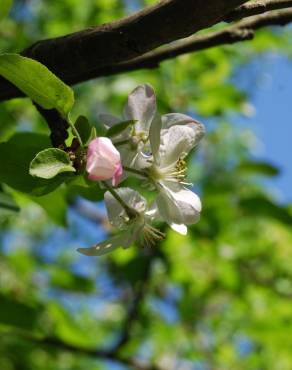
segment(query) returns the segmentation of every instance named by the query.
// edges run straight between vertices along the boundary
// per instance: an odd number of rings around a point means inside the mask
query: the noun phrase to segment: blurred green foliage
[[[249,95],[253,91],[241,91],[235,82],[244,67],[257,56],[271,51],[291,56],[291,29],[261,30],[252,42],[212,49],[163,63],[159,70],[135,72],[85,83],[75,88],[76,101],[73,116],[86,115],[100,130],[96,114],[107,111],[119,114],[128,93],[139,83],[152,83],[157,93],[161,112],[177,111],[199,116],[207,125],[207,135],[194,157],[189,159],[190,178],[201,195],[204,208],[200,222],[192,227],[187,237],[182,237],[168,230],[166,240],[152,249],[119,250],[103,258],[91,259],[79,255],[75,249],[97,240],[104,231],[98,222],[103,220],[100,207],[79,206],[77,195],[95,201],[102,199],[98,188],[86,187],[77,181],[40,197],[46,190],[37,179],[34,194],[24,194],[28,183],[36,180],[25,175],[23,168],[31,160],[33,145],[44,148],[49,134],[48,129],[28,99],[18,99],[0,104],[0,128],[1,142],[9,139],[17,132],[29,131],[12,137],[12,144],[17,140],[23,144],[21,163],[12,145],[0,144],[1,163],[0,178],[8,184],[0,188],[0,370],[18,370],[113,369],[113,362],[98,356],[86,356],[84,349],[108,349],[115,344],[123,330],[128,311],[140,290],[139,304],[131,325],[127,327],[129,340],[120,350],[120,356],[157,364],[166,369],[247,369],[290,370],[292,366],[292,303],[292,206],[280,206],[259,180],[265,176],[277,176],[279,171],[271,163],[253,161],[251,153],[256,141],[252,132],[233,123],[236,117],[250,114]],[[16,52],[38,39],[52,37],[116,19],[132,10],[154,2],[152,1],[91,0],[36,1],[15,0],[9,18],[2,19],[0,30],[0,51]],[[5,166],[20,173],[16,185],[1,177]],[[53,345],[45,342],[44,338],[52,338],[64,344]],[[71,345],[81,350],[67,350]]]

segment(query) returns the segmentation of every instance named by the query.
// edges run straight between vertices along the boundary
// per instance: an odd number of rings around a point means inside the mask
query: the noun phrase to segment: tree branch
[[[237,23],[233,26],[227,27],[222,30],[198,36],[192,36],[184,40],[159,50],[148,53],[129,61],[93,71],[93,74],[87,74],[86,79],[117,74],[135,70],[157,68],[161,62],[188,53],[201,51],[209,48],[227,44],[231,44],[252,39],[256,30],[264,27],[273,25],[282,26],[292,22],[292,9],[290,10],[276,11],[267,13],[259,16],[255,16]]]
[[[65,351],[75,354],[88,356],[96,358],[103,360],[109,360],[123,364],[133,369],[138,370],[159,370],[155,365],[151,365],[145,364],[133,358],[129,358],[121,355],[117,353],[111,353],[105,350],[94,349],[90,348],[80,347],[65,342],[58,338],[52,337],[39,337],[20,331],[12,331],[5,334],[7,335],[11,335],[20,337],[24,340],[33,343],[37,344],[39,346],[46,346],[52,347],[58,350]],[[1,335],[4,336],[3,332]]]
[[[45,65],[65,82],[71,85],[85,80],[87,75],[98,68],[103,68],[107,66],[137,57],[164,44],[186,37],[198,31],[211,26],[219,21],[236,7],[246,2],[247,0],[194,0],[161,0],[155,5],[144,9],[137,13],[118,21],[100,26],[91,28],[65,36],[41,41],[24,50],[21,54],[37,60]],[[0,79],[0,101],[23,95],[15,87],[3,79]]]
[[[20,332],[13,332],[12,334],[17,335],[28,341],[35,343],[41,346],[48,346],[80,355],[84,355],[107,360],[118,362],[136,370],[160,370],[155,365],[145,364],[136,359],[123,356],[120,351],[129,341],[131,338],[131,334],[134,323],[138,320],[141,307],[147,292],[147,288],[151,275],[152,264],[156,257],[155,250],[147,249],[147,256],[143,256],[144,265],[140,280],[136,285],[134,289],[134,297],[131,303],[119,337],[116,343],[110,349],[98,349],[81,347],[64,342],[63,340],[55,337],[38,337],[22,331]]]
[[[153,251],[149,249],[147,254],[143,268],[142,275],[140,281],[136,285],[134,289],[134,296],[128,310],[127,316],[124,322],[122,330],[118,340],[111,350],[112,354],[117,352],[128,343],[131,338],[131,334],[133,326],[138,319],[140,313],[141,307],[144,301],[144,297],[146,296],[148,284],[151,277],[151,271],[153,263],[155,256]]]
[[[207,7],[201,0],[185,0],[182,8],[179,0],[164,0],[157,4],[120,21],[76,33],[55,39],[40,41],[22,53],[39,60],[46,65],[69,84],[73,84],[100,77],[147,68],[157,68],[161,62],[186,53],[194,52],[221,45],[253,39],[255,30],[270,25],[284,25],[292,21],[292,9],[270,12],[266,11],[292,6],[292,0],[266,0],[245,4],[228,13],[227,9],[227,0],[210,0]],[[175,40],[185,35],[207,27],[221,19],[229,21],[261,13],[265,13],[239,22],[232,26],[219,31],[200,36],[192,36],[162,49],[144,53],[148,48],[153,49],[167,42]],[[15,87],[0,77],[0,101],[23,95]],[[203,11],[206,19],[193,26],[192,21],[196,23]],[[233,4],[230,8],[234,8],[234,2],[244,3],[246,1],[236,0],[229,0],[228,5]],[[67,54],[77,53],[76,57],[67,61]],[[99,45],[104,46],[103,51],[94,49]],[[61,63],[59,59],[62,55],[65,59]],[[192,15],[185,14],[191,10]],[[84,61],[82,57],[82,49],[84,53]],[[221,8],[221,17],[218,15]],[[74,52],[74,46],[78,47]],[[224,16],[227,12],[229,17]],[[166,19],[165,23],[160,21]],[[68,67],[67,63],[71,63]]]
[[[36,104],[35,105],[38,111],[43,117],[47,123],[50,130],[51,131],[50,138],[53,146],[57,148],[61,147],[65,147],[65,142],[68,137],[68,133],[67,131],[69,127],[69,125],[67,121],[63,119],[59,112],[57,110],[53,109],[47,110]]]
[[[229,13],[227,17],[224,18],[225,21],[229,22],[251,16],[255,15],[262,14],[268,11],[283,9],[287,8],[292,7],[292,0],[266,0],[264,1],[258,1],[245,4],[235,9]]]

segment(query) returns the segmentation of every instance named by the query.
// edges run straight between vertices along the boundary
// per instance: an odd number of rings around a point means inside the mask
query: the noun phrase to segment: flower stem
[[[76,137],[81,147],[83,147],[84,146],[82,140],[78,131],[75,126],[71,120],[70,115],[68,115],[67,120],[71,129],[73,133]]]
[[[138,213],[136,210],[131,207],[128,206],[115,190],[109,185],[104,181],[102,181],[103,185],[121,205],[125,210],[127,214],[127,216],[131,219],[137,217]]]
[[[123,166],[123,169],[127,171],[128,172],[134,173],[140,176],[148,178],[147,174],[142,171],[134,169],[129,167]]]

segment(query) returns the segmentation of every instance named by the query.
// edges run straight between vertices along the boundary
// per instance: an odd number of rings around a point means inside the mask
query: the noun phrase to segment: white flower
[[[99,117],[102,122],[108,127],[112,127],[122,121],[136,120],[135,124],[129,126],[121,133],[112,138],[114,143],[119,146],[119,149],[121,153],[124,165],[131,165],[133,166],[144,146],[148,142],[150,128],[152,124],[156,119],[159,120],[156,107],[156,97],[153,89],[149,84],[144,84],[136,87],[130,94],[124,109],[122,120],[114,116],[106,114],[101,114]]]
[[[89,248],[79,248],[78,251],[83,254],[90,256],[99,256],[107,253],[119,247],[128,248],[136,241],[141,239],[143,241],[148,245],[154,244],[156,241],[164,238],[164,234],[155,228],[150,224],[155,216],[157,211],[155,207],[148,209],[146,201],[139,193],[129,188],[121,188],[114,190],[126,207],[122,206],[120,202],[109,192],[105,192],[105,199],[109,220],[111,224],[121,230],[118,234],[107,240],[97,244]]]
[[[165,117],[164,127],[159,134],[155,133],[156,143],[152,146],[153,140],[151,142],[152,155],[151,159],[145,157],[144,164],[147,173],[150,179],[154,184],[159,193],[156,202],[160,215],[173,229],[182,234],[187,234],[187,225],[195,223],[199,220],[201,209],[201,203],[199,197],[185,186],[190,184],[185,183],[186,169],[186,164],[184,160],[190,151],[197,144],[204,134],[204,126],[186,115],[172,114]],[[182,122],[176,125],[175,122]]]

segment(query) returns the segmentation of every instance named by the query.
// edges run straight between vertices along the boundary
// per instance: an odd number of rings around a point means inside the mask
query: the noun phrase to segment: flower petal
[[[127,248],[129,247],[135,242],[137,235],[130,230],[127,230],[123,232],[108,239],[91,247],[87,248],[79,248],[76,250],[82,254],[89,256],[100,256],[108,253],[120,247]]]
[[[147,84],[143,84],[145,85],[140,85],[134,89],[130,95],[128,96],[128,100],[124,110],[124,115],[125,119],[130,120],[135,120],[139,121],[135,124],[137,131],[144,131],[148,132],[150,128],[151,123],[155,116],[156,112],[156,99],[154,91],[152,87]]]
[[[151,124],[149,134],[150,145],[152,154],[155,162],[158,163],[159,161],[159,154],[160,140],[160,136],[162,124],[161,116],[157,113],[154,118]]]
[[[173,223],[169,225],[171,226],[170,227],[175,231],[182,235],[187,235],[187,226],[183,224],[177,224]]]
[[[187,115],[179,113],[170,113],[168,114],[162,115],[162,125],[163,129],[167,129],[175,125],[181,125],[196,124],[200,126],[205,127],[200,122]]]
[[[107,240],[97,244],[89,248],[79,248],[76,250],[82,254],[89,256],[100,256],[108,253],[122,246],[122,234],[113,237]]]
[[[160,216],[159,213],[158,208],[156,202],[153,202],[148,208],[146,212],[145,211],[145,216],[150,220],[161,220],[159,216]]]
[[[161,162],[160,166],[163,167],[176,163],[178,159],[184,158],[194,146],[196,142],[196,131],[192,128],[188,126],[180,125],[175,125],[166,130],[161,130],[161,135],[160,156]]]
[[[123,168],[120,162],[117,166],[112,178],[112,184],[114,187],[118,185],[122,177],[123,173]]]
[[[185,225],[192,224],[196,223],[200,218],[201,206],[201,202],[199,197],[195,193],[190,190],[184,188],[178,189],[171,189],[163,185],[159,194],[156,200],[160,215],[169,225],[176,224],[180,225],[185,224]]]
[[[120,158],[120,154],[114,146],[109,138],[103,137],[98,137],[90,142],[88,147],[86,169],[87,170],[89,179],[95,181],[111,179],[115,174],[117,168],[121,165]]]
[[[111,193],[107,191],[104,196],[106,206],[109,220],[112,225],[120,229],[125,227],[125,222],[127,219],[127,215],[125,210],[121,204],[115,199]],[[134,209],[139,212],[144,212],[146,208],[146,200],[136,191],[130,188],[120,188],[115,190],[124,202],[130,207]]]

